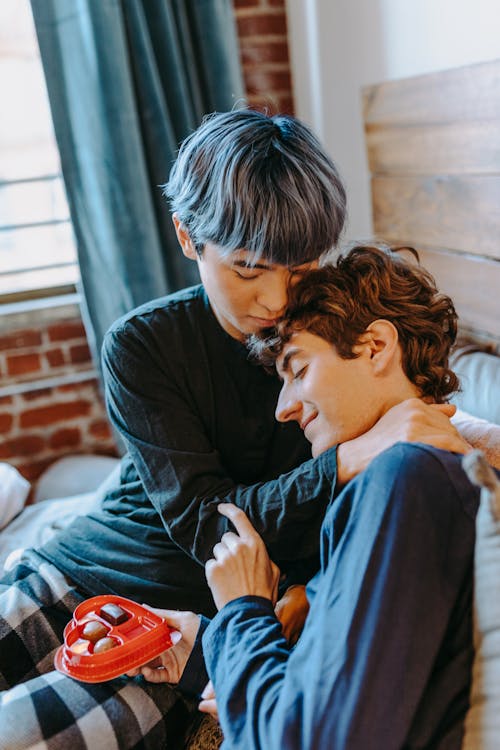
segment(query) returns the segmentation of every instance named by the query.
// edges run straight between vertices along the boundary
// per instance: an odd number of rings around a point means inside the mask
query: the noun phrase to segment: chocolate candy
[[[81,639],[77,639],[70,647],[71,651],[76,654],[84,654],[88,653],[88,648],[90,644],[88,640]]]
[[[107,635],[108,629],[104,624],[97,620],[89,620],[85,625],[82,631],[82,637],[87,639],[93,643],[95,643],[99,640]]]
[[[102,606],[99,613],[101,617],[107,621],[112,625],[116,626],[126,621],[129,616],[122,608],[117,605],[113,603],[109,603]]]
[[[115,639],[108,637],[103,637],[95,643],[93,653],[96,654],[105,652],[113,648],[118,645]]]

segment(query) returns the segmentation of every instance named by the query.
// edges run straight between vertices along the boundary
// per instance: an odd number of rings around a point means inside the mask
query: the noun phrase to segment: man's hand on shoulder
[[[470,447],[450,421],[456,410],[455,406],[448,404],[427,404],[418,398],[412,398],[398,404],[388,411],[370,430],[359,437],[339,445],[337,453],[338,483],[343,485],[366,468],[373,458],[397,442],[418,442],[428,444],[440,449],[461,453],[469,452]]]

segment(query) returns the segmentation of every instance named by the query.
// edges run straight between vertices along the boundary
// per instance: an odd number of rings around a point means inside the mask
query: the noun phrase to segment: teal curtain
[[[166,181],[180,141],[199,125],[204,114],[233,108],[243,96],[243,89],[232,0],[31,0],[78,252],[85,303],[85,317],[91,344],[97,356],[104,332],[113,320],[138,304],[198,281],[196,266],[183,258],[174,235],[168,206],[158,186]]]

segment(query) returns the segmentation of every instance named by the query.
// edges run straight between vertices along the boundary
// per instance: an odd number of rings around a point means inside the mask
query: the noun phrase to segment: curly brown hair
[[[440,403],[459,388],[459,380],[448,365],[448,356],[457,334],[457,316],[452,300],[437,290],[435,281],[429,272],[417,263],[408,261],[394,249],[382,247],[357,245],[332,263],[309,272],[290,289],[287,310],[273,333],[253,338],[249,347],[263,364],[273,364],[292,334],[299,330],[306,330],[332,343],[342,358],[350,360],[359,356],[353,351],[369,325],[378,318],[390,321],[397,330],[402,353],[402,366],[407,377],[420,391],[421,395]],[[406,249],[418,256],[412,248],[397,248],[398,251]]]

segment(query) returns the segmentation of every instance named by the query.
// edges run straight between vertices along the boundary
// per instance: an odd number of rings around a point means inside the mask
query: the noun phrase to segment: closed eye
[[[236,269],[234,269],[235,274],[240,278],[246,280],[250,280],[258,278],[260,274],[259,273],[251,272],[248,273],[240,271]]]
[[[300,380],[304,375],[307,369],[307,365],[305,365],[302,367],[296,372],[292,374],[292,379],[293,381],[298,380]]]

